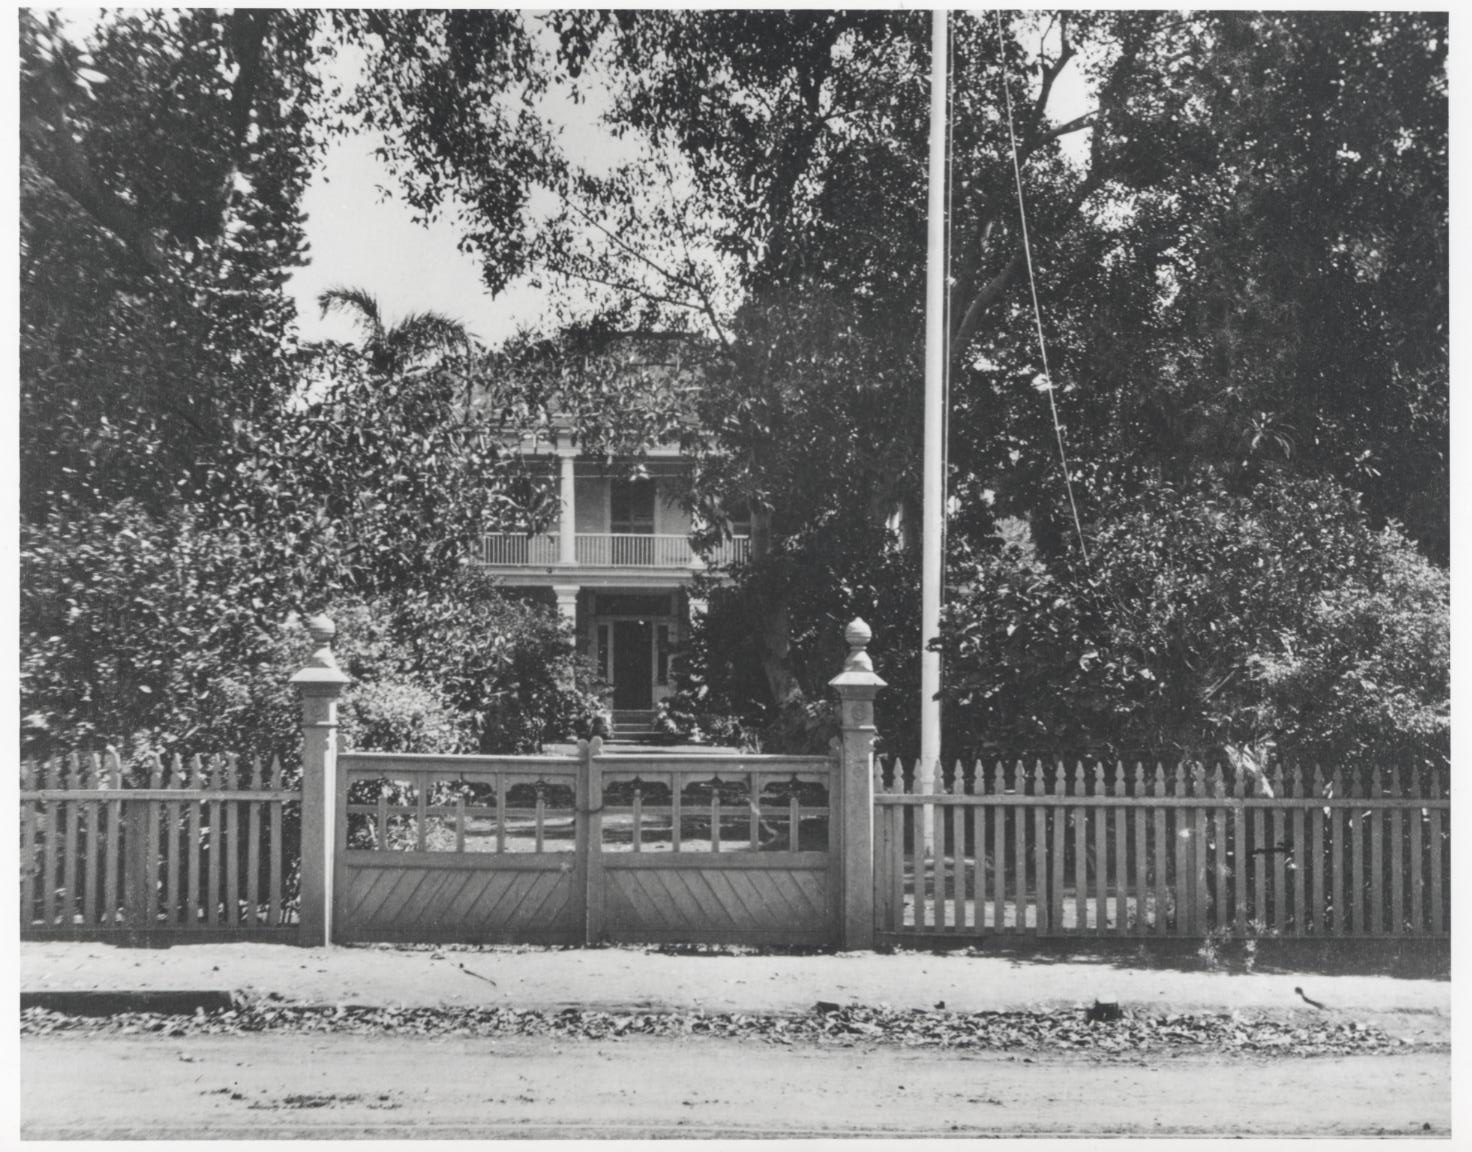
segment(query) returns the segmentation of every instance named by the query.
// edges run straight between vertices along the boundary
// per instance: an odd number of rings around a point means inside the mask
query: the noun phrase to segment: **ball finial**
[[[329,644],[335,636],[336,630],[333,620],[325,614],[318,614],[307,621],[307,628],[315,644],[320,647]]]
[[[866,651],[867,646],[872,638],[872,629],[860,618],[856,618],[845,628],[844,637],[850,649],[845,666],[845,670],[855,670],[872,671],[872,663]]]

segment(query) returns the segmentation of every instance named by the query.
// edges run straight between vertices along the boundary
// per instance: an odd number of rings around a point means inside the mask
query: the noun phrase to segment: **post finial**
[[[337,630],[331,618],[322,613],[305,622],[315,648],[308,658],[304,667],[292,678],[292,682],[298,684],[345,684],[349,679],[342,671],[330,646]]]
[[[849,645],[850,651],[844,667],[844,671],[854,671],[873,672],[873,664],[866,650],[873,635],[872,630],[862,618],[856,617],[846,628],[844,632],[845,641]]]
[[[871,628],[860,618],[856,618],[844,629],[844,638],[849,647],[849,652],[841,672],[829,682],[830,686],[841,690],[863,688],[876,689],[885,686],[885,682],[875,674],[872,661],[866,649],[873,636]]]
[[[309,619],[306,625],[315,644],[319,647],[327,647],[335,636],[336,631],[335,624],[332,619],[324,614],[319,614]]]

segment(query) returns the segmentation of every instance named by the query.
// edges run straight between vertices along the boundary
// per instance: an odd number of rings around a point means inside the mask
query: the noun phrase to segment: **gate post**
[[[871,950],[874,942],[873,786],[872,757],[875,734],[873,699],[886,682],[876,675],[866,649],[873,633],[865,622],[856,618],[843,632],[850,651],[842,671],[829,682],[839,697],[841,734],[839,745],[839,805],[837,816],[841,824],[840,945],[847,950]]]
[[[306,623],[316,647],[306,665],[290,679],[301,693],[303,748],[301,795],[301,864],[299,945],[313,947],[332,943],[332,890],[335,844],[334,813],[336,808],[338,697],[350,678],[341,671],[330,648],[336,625],[325,615],[312,618]]]

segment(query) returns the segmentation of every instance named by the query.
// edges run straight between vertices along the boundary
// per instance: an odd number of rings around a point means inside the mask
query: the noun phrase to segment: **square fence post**
[[[307,623],[316,648],[305,667],[290,679],[301,693],[303,746],[301,797],[301,864],[299,945],[313,947],[332,943],[332,911],[335,840],[334,818],[337,788],[337,702],[343,688],[351,679],[339,668],[330,646],[336,627],[327,616],[317,616]]]
[[[872,764],[875,733],[873,699],[886,682],[876,675],[866,649],[873,632],[862,619],[855,619],[843,633],[851,651],[841,673],[830,681],[840,702],[839,781],[840,800],[836,815],[841,824],[840,909],[840,946],[851,951],[872,949],[874,942],[873,782]]]

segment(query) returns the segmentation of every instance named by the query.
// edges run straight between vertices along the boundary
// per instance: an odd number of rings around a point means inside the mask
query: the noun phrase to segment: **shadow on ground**
[[[1120,968],[1201,971],[1383,976],[1392,978],[1451,980],[1449,941],[1387,941],[1267,939],[1210,939],[1148,942],[1132,941],[1096,941],[1083,945],[1068,941],[987,941],[983,943],[918,942],[895,948],[894,952],[923,951],[1004,958],[1036,964],[1062,963],[1091,964]]]
[[[1356,940],[1240,939],[1076,942],[1055,940],[928,940],[916,937],[900,945],[883,945],[875,950],[881,954],[935,954],[1000,958],[1035,964],[1097,964],[1102,967],[1200,972],[1358,975],[1420,980],[1451,980],[1450,943],[1443,940],[1369,941]],[[761,947],[699,943],[643,945],[605,943],[593,946],[687,957],[782,956],[834,955],[837,949],[818,947]],[[348,946],[373,950],[412,951],[547,951],[541,945],[417,944],[387,943]],[[585,947],[568,945],[550,950],[575,951]]]

